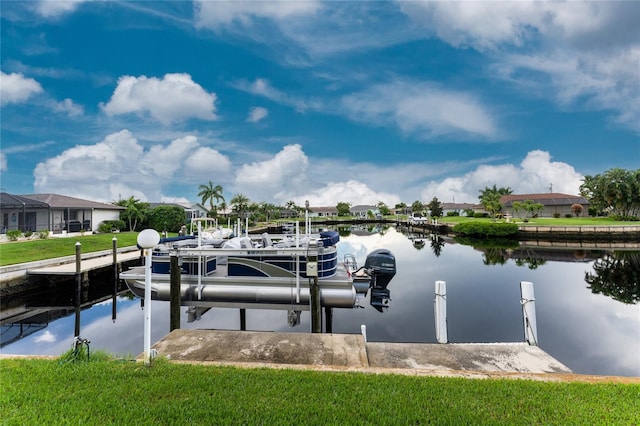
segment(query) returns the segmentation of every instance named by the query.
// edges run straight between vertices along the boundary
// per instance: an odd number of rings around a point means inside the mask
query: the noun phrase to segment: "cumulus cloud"
[[[249,113],[246,121],[249,122],[254,123],[259,121],[267,117],[268,116],[268,112],[266,108],[262,107],[252,107],[249,111]]]
[[[295,18],[306,15],[314,14],[320,6],[320,2],[315,1],[291,2],[254,2],[232,1],[216,1],[200,0],[195,2],[194,7],[194,13],[197,27],[205,27],[213,29],[233,24],[248,25],[260,19],[272,19],[278,21],[282,21]]]
[[[43,343],[41,342],[48,343],[52,343],[56,342],[57,338],[56,335],[55,335],[48,330],[46,330],[42,333],[41,333],[34,339],[35,343]]]
[[[533,150],[528,153],[519,166],[511,164],[493,165],[480,165],[474,170],[460,177],[450,177],[440,181],[433,181],[427,184],[421,193],[421,199],[428,202],[435,196],[442,202],[460,202],[477,203],[480,190],[495,185],[499,187],[510,187],[514,193],[548,193],[551,185],[554,192],[578,195],[583,176],[577,172],[567,163],[551,161],[551,155],[547,151]]]
[[[353,205],[375,205],[381,201],[385,202],[388,206],[393,206],[401,201],[400,197],[396,194],[375,191],[366,184],[355,180],[349,180],[344,182],[330,182],[323,187],[305,194],[291,197],[298,205],[304,205],[305,201],[309,200],[311,206],[335,206],[340,202],[347,202]]]
[[[216,120],[215,105],[216,97],[215,93],[208,93],[199,85],[192,80],[190,74],[177,73],[175,74],[167,74],[162,78],[139,76],[141,77],[124,76],[119,79],[118,84],[111,98],[107,104],[100,103],[102,110],[109,115],[117,115],[133,113],[141,115],[149,114],[154,120],[166,125],[194,118],[205,120]]]
[[[100,142],[92,145],[78,145],[38,164],[34,171],[34,189],[38,192],[68,193],[78,197],[107,202],[131,196],[147,201],[157,201],[162,199],[162,193],[165,185],[171,185],[172,181],[190,182],[196,184],[209,179],[213,172],[222,178],[229,167],[229,161],[225,156],[210,148],[201,146],[196,137],[190,135],[175,139],[166,144],[158,143],[146,149],[140,141],[127,129],[109,135]],[[197,167],[191,167],[192,160],[196,161]]]
[[[371,124],[396,125],[404,132],[423,138],[445,135],[470,135],[488,138],[497,137],[499,133],[494,119],[485,105],[474,95],[470,93],[442,89],[430,83],[420,82],[397,81],[392,83],[377,85],[361,92],[346,96],[342,100],[342,105],[347,115],[354,120],[364,121]]]
[[[277,200],[277,193],[290,193],[295,191],[306,184],[306,172],[310,162],[299,144],[286,146],[270,159],[242,165],[236,173],[235,183],[240,192],[246,193],[251,198],[258,200],[264,200],[270,198],[275,192]]]
[[[13,103],[20,103],[25,101],[35,95],[43,92],[42,86],[34,79],[26,77],[20,73],[13,73],[7,74],[0,71],[0,104],[3,105]]]

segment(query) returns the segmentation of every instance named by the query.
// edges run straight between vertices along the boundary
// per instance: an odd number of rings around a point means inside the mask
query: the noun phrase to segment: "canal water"
[[[369,305],[367,298],[360,309],[333,309],[333,333],[361,333],[361,325],[365,325],[368,341],[436,343],[434,312],[434,281],[446,281],[447,290],[448,340],[452,343],[524,342],[524,331],[520,298],[520,281],[531,281],[534,285],[539,347],[578,374],[640,376],[640,251],[611,252],[602,245],[583,248],[540,248],[522,243],[518,246],[481,242],[461,244],[446,236],[413,234],[393,227],[370,227],[340,229],[342,237],[338,246],[340,258],[347,253],[353,253],[362,266],[368,253],[379,248],[390,249],[396,257],[397,273],[389,286],[392,300],[388,309],[381,313]],[[139,299],[132,298],[123,286],[115,290],[111,274],[105,274],[104,278],[93,278],[91,294],[84,292],[83,300],[99,300],[75,310],[73,285],[20,299],[2,300],[2,310],[26,311],[19,321],[2,324],[1,354],[18,354],[59,355],[71,347],[75,328],[79,326],[81,337],[89,339],[91,351],[102,350],[118,355],[136,356],[143,351],[144,312]],[[309,312],[302,312],[299,325],[290,327],[287,320],[287,311],[246,309],[246,330],[309,332],[311,327]],[[181,327],[187,329],[240,329],[240,313],[238,309],[213,309],[194,322],[189,322],[186,308],[181,308]],[[169,333],[169,303],[152,301],[152,343]]]

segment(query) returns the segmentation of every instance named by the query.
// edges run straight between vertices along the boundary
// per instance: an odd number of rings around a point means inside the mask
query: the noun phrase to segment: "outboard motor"
[[[388,249],[379,249],[372,252],[367,256],[364,267],[368,270],[371,276],[371,289],[370,304],[381,313],[384,308],[388,308],[390,301],[390,292],[387,287],[390,282],[396,273],[396,266],[395,257]]]

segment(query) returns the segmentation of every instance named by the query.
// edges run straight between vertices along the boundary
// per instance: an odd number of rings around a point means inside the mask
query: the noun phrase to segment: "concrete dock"
[[[172,332],[153,346],[159,356],[178,362],[241,366],[246,367],[265,367],[406,374],[469,377],[516,377],[552,380],[554,375],[570,375],[572,371],[538,347],[522,343],[457,344],[394,343],[366,342],[360,334],[335,334],[202,330],[187,330],[179,329]]]

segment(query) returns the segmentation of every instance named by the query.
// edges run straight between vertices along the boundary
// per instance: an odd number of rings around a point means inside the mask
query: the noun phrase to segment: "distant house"
[[[516,217],[517,215],[513,208],[513,203],[517,201],[522,202],[529,200],[544,205],[543,209],[538,214],[539,217],[553,217],[559,215],[563,217],[566,215],[574,215],[571,206],[575,204],[580,204],[583,208],[580,216],[588,216],[588,202],[584,197],[557,193],[542,193],[538,194],[515,194],[505,195],[501,197],[500,201],[503,206],[502,212]]]
[[[358,205],[350,207],[350,211],[351,215],[360,218],[367,218],[369,212],[372,212],[374,216],[379,214],[379,210],[376,206],[368,205]]]
[[[126,209],[112,204],[96,202],[57,194],[39,194],[15,195],[2,192],[0,196],[0,214],[2,218],[2,232],[5,233],[9,230],[15,229],[23,232],[28,231],[34,232],[47,230],[55,234],[64,232],[96,231],[101,222],[108,220],[119,220],[120,212]]]
[[[337,217],[338,215],[338,211],[336,207],[334,206],[330,206],[328,207],[310,207],[309,212],[309,217]]]
[[[185,223],[190,223],[192,219],[206,217],[208,210],[200,204],[196,203],[183,204],[177,203],[154,203],[148,203],[151,208],[161,207],[159,206],[179,207],[185,211]]]
[[[476,206],[476,205],[468,203],[441,203],[442,212],[443,216],[447,216],[447,212],[457,212],[461,217],[466,215],[465,211],[469,210],[469,209],[473,210]]]

